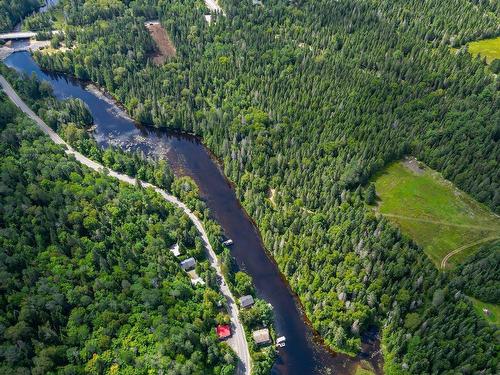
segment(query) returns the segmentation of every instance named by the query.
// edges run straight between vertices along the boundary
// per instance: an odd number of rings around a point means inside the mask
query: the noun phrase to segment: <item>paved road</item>
[[[222,293],[225,297],[227,301],[227,308],[231,318],[233,335],[228,343],[236,353],[239,359],[238,363],[237,374],[247,375],[251,373],[251,360],[243,326],[238,315],[238,307],[234,297],[229,289],[222,273],[221,267],[217,257],[210,243],[206,232],[201,221],[186,205],[177,198],[169,194],[165,191],[151,184],[117,172],[109,169],[109,175],[129,184],[135,185],[137,181],[145,188],[151,188],[164,197],[164,199],[182,209],[191,220],[196,227],[200,234],[204,243],[208,259],[211,265],[216,271],[221,281],[219,286]],[[104,166],[91,160],[75,150],[70,146],[24,103],[4,77],[0,74],[0,84],[13,103],[32,119],[45,134],[47,134],[54,143],[64,146],[67,154],[72,155],[81,163],[98,172],[101,172],[106,169]]]

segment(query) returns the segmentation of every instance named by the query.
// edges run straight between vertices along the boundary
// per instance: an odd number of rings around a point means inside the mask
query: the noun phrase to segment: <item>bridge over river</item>
[[[13,40],[17,40],[30,39],[36,37],[37,33],[38,32],[28,31],[24,31],[22,32],[16,32],[6,33],[0,34],[0,40],[6,41]],[[57,34],[61,32],[60,30],[54,30],[53,29],[52,34]]]

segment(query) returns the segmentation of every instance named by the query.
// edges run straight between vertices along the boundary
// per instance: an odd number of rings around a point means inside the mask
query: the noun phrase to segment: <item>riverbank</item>
[[[0,47],[0,61],[2,61],[9,57],[12,54],[18,52],[34,52],[47,47],[50,45],[50,41],[33,41],[29,40],[26,45],[17,45],[15,44],[11,46],[6,44]]]
[[[273,373],[302,374],[311,374],[329,371],[342,374],[354,373],[359,361],[377,350],[364,349],[360,357],[354,358],[332,352],[324,346],[322,340],[312,328],[294,294],[272,258],[263,245],[262,240],[254,222],[245,211],[236,196],[233,186],[224,174],[219,160],[193,135],[188,136],[139,125],[123,116],[116,116],[116,108],[107,100],[86,90],[86,85],[65,75],[43,72],[27,53],[11,55],[6,64],[30,75],[34,73],[39,79],[47,81],[52,85],[54,94],[58,99],[79,98],[87,104],[94,119],[96,128],[93,134],[99,145],[104,148],[113,145],[125,150],[167,160],[177,174],[190,176],[199,187],[201,196],[212,214],[215,221],[221,225],[226,236],[236,240],[230,251],[236,260],[238,267],[248,273],[253,278],[258,296],[273,305],[276,319],[276,333],[287,337],[286,348],[280,348]],[[377,359],[371,359],[377,368],[381,366]]]
[[[218,283],[219,289],[226,299],[227,303],[227,310],[230,315],[233,328],[232,339],[228,342],[239,358],[238,367],[238,374],[251,374],[251,361],[248,346],[244,329],[239,317],[239,310],[234,297],[232,293],[229,289],[223,275],[219,261],[211,245],[207,234],[203,225],[196,215],[182,202],[165,191],[149,183],[106,168],[102,165],[91,160],[74,149],[69,145],[26,105],[13,89],[4,77],[0,75],[0,83],[5,93],[17,107],[31,118],[44,133],[48,135],[53,142],[64,147],[67,154],[74,156],[77,161],[99,173],[106,171],[108,175],[126,183],[133,185],[138,184],[145,188],[150,188],[161,195],[164,199],[182,209],[196,227],[203,241],[207,256],[211,266],[216,272],[221,281]]]
[[[335,350],[327,345],[324,339],[314,327],[307,315],[305,308],[297,293],[292,288],[272,254],[265,246],[257,224],[238,199],[236,199],[238,208],[242,211],[246,219],[251,223],[259,242],[257,246],[263,249],[268,261],[274,266],[282,284],[285,285],[288,292],[293,298],[295,306],[299,313],[301,318],[311,333],[311,340],[331,356],[339,358],[345,356],[344,361],[346,362],[359,360],[368,358],[377,375],[381,373],[383,359],[380,350],[380,340],[376,330],[370,329],[368,333],[363,336],[363,348],[362,352],[356,355]],[[183,132],[176,129],[160,128],[155,127],[149,124],[142,124],[138,122],[129,115],[125,106],[111,93],[91,81],[79,81],[83,82],[85,89],[92,93],[105,102],[112,106],[108,111],[123,119],[133,122],[136,126],[151,134],[152,133],[161,137],[161,133],[167,132],[172,135],[178,137],[197,143],[201,144],[204,149],[217,168],[218,172],[224,181],[230,188],[232,192],[236,192],[238,186],[225,175],[223,161],[212,152],[202,137],[192,133]],[[174,164],[174,171],[178,177],[187,174],[195,180],[203,193],[203,184],[192,174],[182,168],[176,168]],[[111,143],[115,146],[124,147],[128,151],[132,151],[133,148],[128,145],[124,145],[114,139]],[[76,80],[78,78],[62,73],[58,73]],[[142,141],[149,144],[148,137],[144,137]],[[202,198],[210,200],[209,196],[205,194]],[[215,220],[219,223],[219,218]],[[237,238],[237,233],[233,236]],[[243,265],[242,269],[246,269]]]

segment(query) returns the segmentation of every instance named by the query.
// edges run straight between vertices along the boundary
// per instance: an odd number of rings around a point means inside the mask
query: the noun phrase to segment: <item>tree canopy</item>
[[[158,372],[177,374],[233,374],[235,354],[217,339],[214,331],[220,295],[211,288],[194,288],[168,248],[175,243],[179,243],[186,257],[198,253],[196,243],[201,242],[191,221],[178,209],[167,203],[155,192],[119,183],[112,179],[84,168],[38,131],[30,120],[17,112],[3,94],[0,98],[0,287],[2,291],[0,295],[0,373],[13,373],[132,374]],[[200,274],[208,280],[213,279],[212,270],[208,267]]]
[[[498,213],[500,208],[499,169],[500,112],[498,105],[499,80],[480,58],[472,57],[464,46],[467,41],[499,35],[498,2],[458,0],[447,1],[429,0],[336,1],[270,0],[258,5],[251,1],[221,0],[226,15],[214,16],[209,25],[202,16],[208,11],[200,0],[140,0],[127,2],[70,0],[63,2],[66,20],[65,47],[75,47],[62,53],[35,55],[45,69],[65,72],[98,83],[120,100],[135,119],[146,124],[188,131],[202,136],[209,148],[223,161],[225,174],[236,184],[238,197],[257,224],[266,245],[301,300],[312,323],[330,347],[353,354],[359,350],[363,333],[374,323],[382,329],[387,373],[496,373],[498,360],[493,329],[476,317],[467,299],[446,274],[439,274],[418,247],[383,219],[375,217],[365,205],[363,187],[383,166],[407,154],[412,154]],[[144,25],[145,20],[158,17],[176,45],[177,55],[159,68],[151,62],[155,46]],[[275,190],[272,205],[267,197],[271,188]]]

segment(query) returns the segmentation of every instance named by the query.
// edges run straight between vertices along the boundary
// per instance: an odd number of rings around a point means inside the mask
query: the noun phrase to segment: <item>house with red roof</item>
[[[223,340],[231,336],[231,329],[230,325],[217,325],[216,329],[216,333],[219,339]]]

